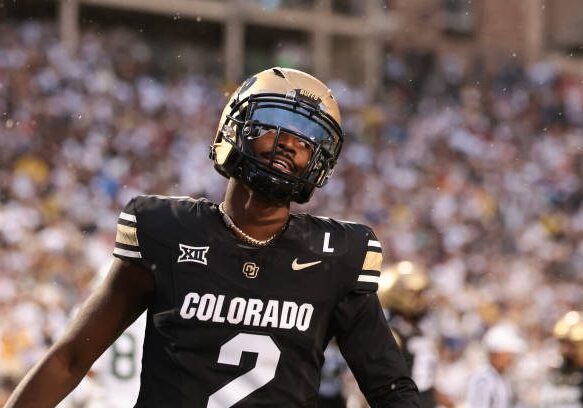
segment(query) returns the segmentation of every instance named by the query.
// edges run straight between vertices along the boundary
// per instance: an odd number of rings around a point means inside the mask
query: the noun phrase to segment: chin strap
[[[298,195],[295,187],[295,183],[283,180],[281,178],[271,174],[267,171],[262,169],[254,163],[250,162],[247,162],[242,165],[247,167],[246,170],[241,172],[243,181],[245,182],[255,191],[266,197],[270,200],[279,203],[288,203],[291,201],[295,201]]]

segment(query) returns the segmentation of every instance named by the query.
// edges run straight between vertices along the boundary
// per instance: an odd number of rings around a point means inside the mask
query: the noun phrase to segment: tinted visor
[[[309,116],[308,112],[302,114],[303,109],[299,109],[291,110],[284,107],[268,106],[262,106],[260,105],[253,110],[249,119],[258,124],[268,128],[281,128],[281,129],[297,135],[316,145],[322,146],[330,155],[334,155],[337,143],[339,138],[334,131],[322,118],[315,114]]]

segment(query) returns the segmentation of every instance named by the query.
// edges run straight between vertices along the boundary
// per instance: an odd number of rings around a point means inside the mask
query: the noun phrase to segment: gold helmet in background
[[[570,347],[562,347],[561,351],[564,357],[571,360],[577,364],[577,366],[583,366],[583,313],[578,311],[569,311],[557,321],[553,329],[553,334],[562,344],[566,344]]]
[[[275,201],[304,203],[309,200],[315,188],[323,186],[331,175],[341,150],[344,135],[341,126],[341,118],[337,101],[329,88],[318,79],[302,71],[286,68],[274,67],[261,72],[247,79],[233,94],[223,111],[211,150],[210,156],[214,163],[216,170],[223,175],[240,179],[254,190]],[[264,130],[276,131],[278,139],[281,132],[291,134],[310,145],[311,153],[310,162],[301,175],[286,174],[255,158],[250,145],[253,140],[262,136]],[[277,138],[273,149],[272,160],[277,146]]]
[[[424,295],[424,291],[428,288],[430,281],[427,273],[422,265],[408,261],[402,261],[385,268],[381,273],[379,284],[379,288],[377,293],[382,307],[392,312],[410,317],[414,317],[422,315],[427,309],[427,300]]]
[[[553,330],[553,336],[559,340],[569,340],[570,334],[573,327],[578,323],[583,321],[583,316],[580,312],[576,311],[569,311],[558,320],[555,324]]]
[[[575,350],[575,360],[578,367],[583,367],[583,321],[579,321],[571,327],[569,339],[573,343]]]

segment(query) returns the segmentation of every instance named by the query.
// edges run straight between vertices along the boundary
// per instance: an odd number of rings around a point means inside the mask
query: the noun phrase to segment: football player
[[[53,406],[77,384],[95,360],[135,318],[147,308],[147,322],[142,361],[141,384],[136,407],[315,407],[325,347],[334,336],[371,407],[418,407],[417,387],[410,377],[402,355],[389,330],[376,295],[382,259],[380,243],[368,226],[301,214],[290,214],[290,202],[307,203],[315,189],[324,185],[332,173],[344,141],[338,105],[331,91],[319,80],[301,71],[274,67],[250,77],[234,92],[223,112],[210,154],[216,169],[229,179],[224,201],[217,205],[204,199],[139,196],[131,200],[120,214],[114,253],[116,259],[104,284],[88,301],[66,335],[51,348],[46,357],[29,372],[7,404],[9,408]]]
[[[576,311],[569,311],[556,322],[553,331],[553,337],[558,341],[559,345],[560,360],[558,365],[550,369],[547,380],[541,388],[540,407],[545,408],[583,408],[583,313]]]
[[[407,261],[401,261],[383,269],[380,278],[378,294],[381,304],[385,311],[394,335],[401,346],[408,365],[411,369],[412,375],[419,389],[422,408],[435,408],[439,402],[442,406],[452,406],[453,404],[447,397],[436,390],[435,384],[438,360],[438,351],[434,339],[423,330],[422,321],[428,310],[428,304],[427,292],[430,282],[429,277],[423,266],[418,263]]]

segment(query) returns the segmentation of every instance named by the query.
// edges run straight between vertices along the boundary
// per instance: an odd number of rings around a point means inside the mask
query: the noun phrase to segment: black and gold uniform
[[[556,367],[551,368],[548,373],[547,380],[541,388],[540,408],[583,408],[583,312],[572,310],[563,315],[555,324],[553,331],[553,337],[558,341],[561,363]]]
[[[393,335],[397,338],[412,376],[419,390],[419,398],[421,408],[434,408],[438,406],[436,398],[435,383],[437,373],[438,357],[438,351],[432,339],[424,333],[418,325],[407,320],[397,314],[393,314],[389,316],[389,323],[393,331]]]
[[[578,369],[568,364],[562,364],[561,366],[551,370],[548,375],[548,380],[543,386],[541,390],[541,399],[540,408],[583,408],[583,369]]]
[[[434,408],[438,406],[438,397],[435,387],[438,359],[438,351],[433,339],[422,331],[421,322],[428,310],[428,301],[425,293],[429,286],[429,277],[424,267],[419,264],[408,261],[402,261],[384,268],[380,276],[380,287],[378,293],[381,304],[386,311],[388,320],[394,335],[399,343],[412,376],[419,390],[420,407],[425,408]]]
[[[136,407],[316,407],[323,351],[333,335],[372,407],[411,407],[405,396],[415,392],[415,385],[409,377],[402,355],[391,336],[376,294],[382,259],[381,246],[371,229],[363,225],[302,214],[292,214],[285,231],[265,248],[250,247],[237,240],[225,226],[217,205],[203,199],[140,196],[130,201],[120,215],[114,255],[124,260],[145,266],[153,273],[156,285],[155,295],[149,307],[144,349],[140,391]]]

